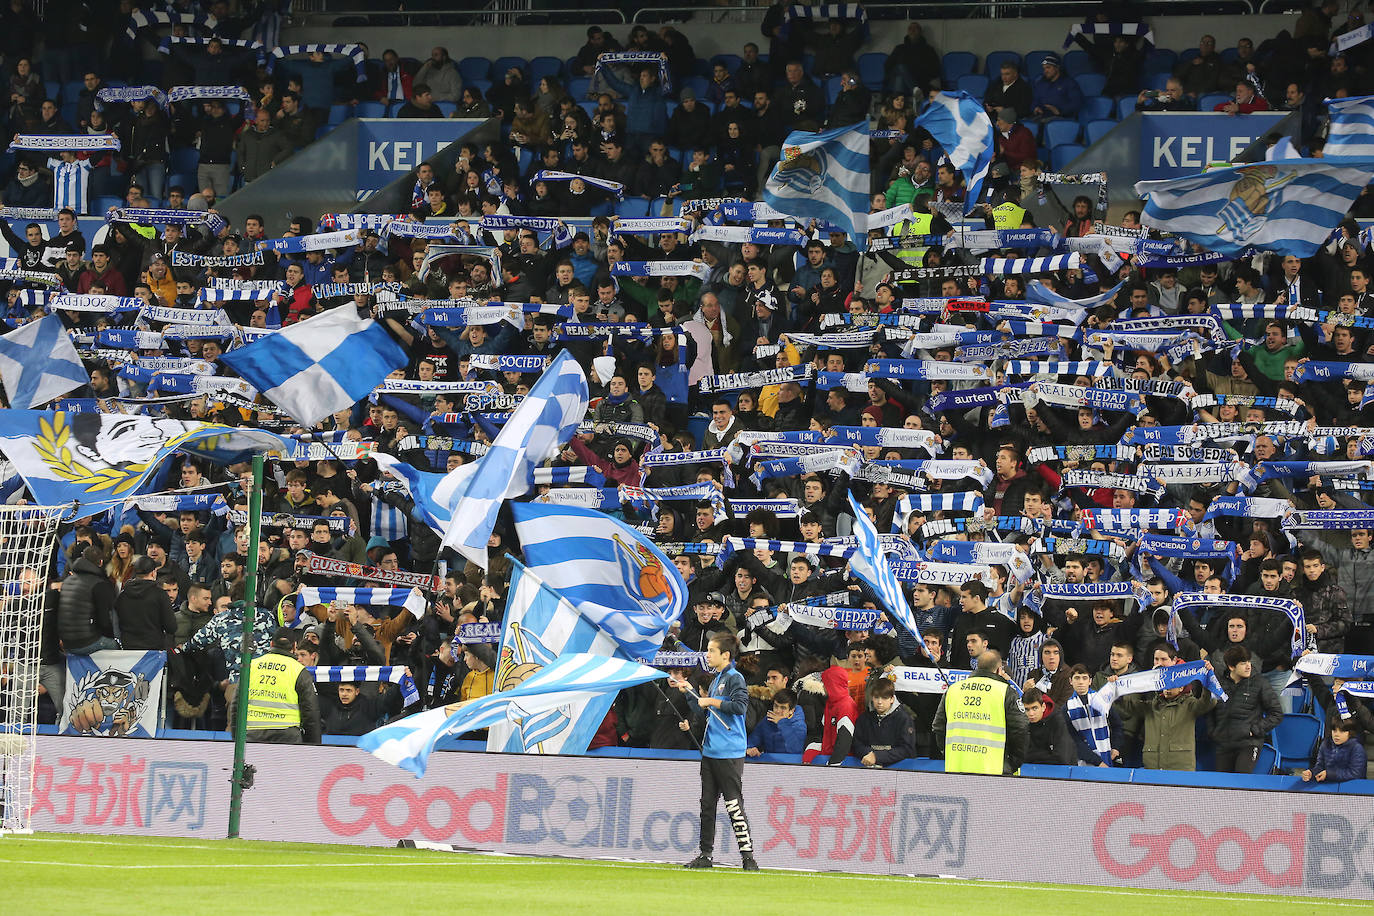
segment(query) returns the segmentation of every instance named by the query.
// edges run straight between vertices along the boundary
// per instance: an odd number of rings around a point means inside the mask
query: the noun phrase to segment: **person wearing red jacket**
[[[822,755],[829,755],[829,765],[839,765],[848,756],[859,711],[849,691],[849,671],[841,666],[831,666],[820,674],[821,687],[827,699],[824,712],[822,742],[808,746],[803,754],[803,763],[809,764]],[[817,692],[813,675],[802,680],[802,689],[811,692]]]
[[[574,453],[589,466],[602,473],[609,485],[625,485],[639,487],[642,481],[642,476],[638,463],[634,460],[632,450],[628,440],[618,440],[615,444],[609,461],[596,454],[579,436],[574,436],[569,442]]]
[[[1267,100],[1257,92],[1254,86],[1247,81],[1237,82],[1235,97],[1231,100],[1216,105],[1213,110],[1217,112],[1223,112],[1231,115],[1242,114],[1248,114],[1253,112],[1270,110],[1270,106]]]
[[[1018,173],[1022,162],[1035,159],[1037,154],[1037,147],[1035,137],[1028,128],[1018,122],[1015,110],[1009,107],[1002,107],[997,114],[995,139],[996,157],[1006,163],[1013,174]]]

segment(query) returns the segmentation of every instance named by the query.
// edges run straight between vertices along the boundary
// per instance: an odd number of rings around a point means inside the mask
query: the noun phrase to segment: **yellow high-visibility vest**
[[[930,235],[934,215],[927,213],[915,213],[911,219],[905,220],[893,225],[889,230],[889,235],[898,238],[907,235]],[[928,244],[917,247],[892,249],[892,254],[904,262],[914,267],[922,267],[925,254],[929,249]]]
[[[998,230],[1013,230],[1021,228],[1026,215],[1026,210],[1016,204],[1010,202],[1006,202],[992,209],[994,228]]]
[[[945,696],[946,733],[945,742],[945,772],[999,775],[1003,774],[1006,739],[1005,702],[1008,685],[1000,681],[983,677],[965,679],[950,686]]]
[[[248,702],[247,730],[299,727],[301,722],[296,682],[304,667],[294,658],[275,653],[269,653],[252,661],[245,678]]]

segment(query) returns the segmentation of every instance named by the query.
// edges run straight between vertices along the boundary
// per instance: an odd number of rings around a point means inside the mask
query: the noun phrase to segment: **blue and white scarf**
[[[549,217],[519,216],[508,215],[486,215],[479,222],[479,230],[488,231],[511,229],[528,229],[538,232],[546,232],[550,234],[548,241],[555,248],[561,249],[571,245],[573,240],[573,231],[560,219]]]
[[[31,151],[35,152],[52,151],[92,152],[97,151],[118,151],[122,148],[119,139],[112,134],[83,134],[61,135],[16,134],[8,146],[8,151]]]
[[[617,200],[623,200],[625,188],[623,183],[595,177],[555,170],[541,170],[536,172],[531,181],[571,181],[575,179],[581,179],[587,185],[596,187],[615,195]]]
[[[1074,691],[1068,698],[1065,711],[1071,725],[1093,750],[1102,762],[1110,765],[1112,760],[1111,755],[1110,730],[1106,711],[1098,712],[1092,704],[1096,694],[1089,690],[1087,702]]]
[[[682,217],[661,217],[623,218],[617,217],[612,225],[611,233],[614,237],[629,234],[647,234],[652,235],[666,233],[687,233],[690,229],[690,222]]]
[[[355,229],[299,236],[294,236],[258,241],[255,248],[260,251],[268,250],[281,254],[301,253],[353,246],[361,242],[361,231]]]
[[[1193,524],[1189,515],[1181,509],[1089,509],[1082,511],[1079,523],[1085,530],[1099,529],[1105,531],[1124,532],[1149,529],[1192,530]]]
[[[671,92],[672,87],[671,76],[666,55],[659,52],[621,51],[600,53],[596,61],[593,76],[605,65],[614,64],[623,64],[632,66],[638,64],[649,64],[657,66],[659,71],[659,80],[665,95]]]
[[[44,304],[52,311],[61,310],[79,312],[109,314],[141,310],[144,306],[143,300],[135,297],[120,297],[109,295],[58,293]]]
[[[107,221],[118,220],[137,225],[204,225],[211,235],[216,235],[228,224],[219,215],[205,211],[163,209],[151,208],[124,208],[111,210],[106,216]]]
[[[397,684],[405,707],[419,702],[420,697],[416,685],[408,668],[403,666],[308,666],[304,669],[309,672],[316,683],[386,682]]]
[[[1301,510],[1293,511],[1283,518],[1282,528],[1286,530],[1341,530],[1374,528],[1374,509]]]
[[[197,294],[197,302],[208,303],[231,301],[272,301],[286,296],[287,288],[283,285],[268,288],[236,289],[219,289],[208,287],[200,289]]]
[[[808,236],[799,230],[775,227],[721,226],[702,226],[692,233],[689,241],[696,242],[704,240],[731,243],[739,243],[748,242],[760,245],[774,245],[801,246],[806,244]]]
[[[873,378],[940,380],[987,380],[992,376],[989,367],[936,360],[918,360],[874,359],[865,364],[864,374]]]
[[[1283,613],[1290,620],[1290,639],[1291,657],[1295,658],[1301,655],[1306,645],[1306,635],[1304,607],[1300,602],[1291,598],[1275,597],[1264,595],[1232,594],[1208,594],[1197,592],[1176,595],[1172,604],[1175,609],[1194,607],[1215,607],[1224,608],[1263,609]]]
[[[226,267],[230,268],[246,266],[260,266],[264,264],[264,256],[262,251],[255,251],[250,253],[231,256],[215,256],[192,253],[174,249],[171,253],[171,263],[173,267],[201,266],[206,267]]]
[[[1143,38],[1145,45],[1154,45],[1154,37],[1152,28],[1144,22],[1100,22],[1090,21],[1072,26],[1063,44],[1063,48],[1068,49],[1078,35],[1138,37]]]
[[[154,86],[108,87],[103,87],[97,93],[96,97],[97,103],[108,103],[121,104],[136,101],[154,100],[158,107],[165,110],[167,106],[167,96],[162,90]]]
[[[594,468],[586,466],[559,466],[557,467],[536,467],[531,470],[530,483],[534,485],[547,485],[564,486],[574,484],[601,487],[606,483],[604,475]]]
[[[1035,258],[1008,259],[1004,258],[986,258],[981,261],[980,271],[989,275],[1019,275],[1049,273],[1069,269],[1078,269],[1081,265],[1081,256],[1075,252],[1069,254]]]
[[[354,63],[358,82],[365,82],[367,78],[365,67],[366,51],[358,44],[307,43],[277,47],[272,49],[267,64],[268,73],[272,72],[277,61],[296,54],[307,54],[317,52],[328,55],[335,54],[351,58]]]
[[[706,376],[699,381],[699,389],[703,394],[716,392],[754,389],[791,382],[805,386],[811,383],[814,372],[814,366],[808,363],[803,365],[766,370],[755,372]]]
[[[710,268],[702,262],[695,261],[657,260],[659,261],[622,261],[610,263],[609,272],[612,277],[637,277],[660,276],[693,277],[704,281],[709,277]]]
[[[407,607],[417,609],[418,616],[424,613],[423,597],[415,600],[416,590],[411,588],[358,587],[324,587],[304,586],[296,593],[296,607],[298,611],[310,606],[322,605],[337,601],[355,605]]]
[[[153,11],[137,10],[131,14],[125,33],[129,40],[135,40],[139,31],[150,28],[180,24],[196,27],[206,32],[214,31],[218,24],[218,20],[211,16],[198,13],[174,13],[162,11]]]
[[[1203,683],[1212,694],[1222,701],[1226,701],[1228,697],[1216,676],[1204,659],[1120,676],[1114,681],[1107,682],[1092,695],[1091,704],[1095,712],[1105,715],[1117,698],[1125,695],[1174,689],[1196,681]]]

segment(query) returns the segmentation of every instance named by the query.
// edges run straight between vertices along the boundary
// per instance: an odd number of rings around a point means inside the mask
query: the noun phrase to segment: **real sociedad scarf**
[[[863,349],[869,347],[878,331],[875,327],[874,329],[816,335],[797,332],[790,332],[786,335],[793,344],[800,347],[816,347],[822,349]],[[776,352],[779,348],[773,348]]]
[[[228,267],[259,266],[264,264],[264,256],[262,250],[249,253],[231,256],[216,256],[197,254],[174,249],[171,253],[171,263],[173,267],[197,266],[210,267]]]
[[[360,45],[353,43],[308,43],[276,47],[271,50],[267,66],[269,74],[273,69],[276,62],[288,56],[300,54],[320,53],[328,55],[334,54],[344,56],[353,60],[358,82],[365,82],[367,78],[365,67],[366,52]]]
[[[107,221],[118,220],[137,225],[204,225],[211,235],[216,235],[228,225],[218,214],[202,211],[149,208],[124,208],[110,211],[107,215]]]
[[[416,572],[382,569],[313,554],[309,554],[307,572],[335,576],[357,578],[389,583],[395,586],[412,587],[435,590],[440,587],[439,577]]]
[[[727,464],[731,463],[730,449],[727,447],[709,450],[684,452],[661,452],[647,453],[642,456],[639,463],[642,468],[661,467],[690,464],[721,462]]]
[[[1281,518],[1294,509],[1286,499],[1222,495],[1214,498],[1203,515],[1204,521],[1220,516],[1250,518]]]
[[[625,187],[623,183],[600,178],[555,170],[540,170],[533,176],[532,181],[571,181],[575,179],[581,180],[585,183],[615,195],[618,200],[623,200]]]
[[[1158,463],[1143,464],[1137,468],[1137,473],[1144,477],[1156,479],[1168,485],[1211,484],[1240,480],[1249,470],[1248,466],[1233,457],[1231,461],[1224,463]]]
[[[956,349],[954,356],[956,361],[992,361],[1004,359],[1014,359],[1029,356],[1061,355],[1061,347],[1059,341],[1053,337],[1026,340],[1012,340],[1004,343],[981,346],[962,346]]]
[[[1062,240],[1054,231],[1046,229],[1017,230],[956,230],[950,233],[942,240],[946,248],[977,250],[1014,248],[1021,249],[1056,248]]]
[[[798,476],[806,473],[823,472],[843,469],[852,475],[857,471],[860,458],[856,450],[839,448],[819,453],[792,458],[781,458],[762,461],[755,464],[750,479],[758,487],[765,478]]]
[[[1317,675],[1351,681],[1362,681],[1374,679],[1374,656],[1322,653],[1313,652],[1301,657],[1294,666],[1295,672]]]
[[[800,246],[805,245],[808,238],[806,234],[798,230],[774,227],[727,226],[714,226],[704,225],[690,235],[690,241],[697,242],[702,240],[735,243],[749,242],[760,245],[777,245]]]
[[[408,667],[400,666],[308,666],[304,669],[311,673],[312,678],[318,683],[388,682],[396,684],[406,707],[419,702],[420,698],[418,690]]]
[[[361,240],[361,230],[350,229],[333,232],[289,237],[259,241],[256,246],[259,251],[269,250],[279,254],[301,253],[347,247],[358,244]]]
[[[1121,582],[1063,583],[1047,582],[1042,587],[1042,594],[1046,600],[1072,600],[1077,601],[1099,599],[1135,599],[1142,609],[1152,604],[1152,599],[1144,584],[1136,581]]]
[[[211,16],[198,13],[176,13],[157,10],[147,10],[137,9],[130,16],[125,34],[130,41],[136,40],[139,31],[160,26],[180,24],[196,27],[208,32],[218,27],[218,20]]]
[[[873,631],[876,635],[894,632],[881,610],[875,610],[790,603],[778,606],[778,616],[786,616],[799,623],[818,628],[855,632]]]
[[[519,328],[523,328],[523,314],[513,311],[505,305],[481,305],[470,301],[465,305],[429,305],[418,316],[418,320],[425,325],[439,327],[461,327],[493,325],[505,321]]]
[[[415,593],[414,588],[391,588],[302,586],[296,594],[296,607],[299,612],[307,607],[328,604],[335,601],[351,604],[369,606],[407,606],[409,601]],[[423,616],[424,605],[420,602],[416,616]]]
[[[1011,360],[1006,364],[1005,371],[1008,375],[1017,375],[1022,376],[1043,374],[1097,377],[1116,374],[1116,369],[1112,364],[1094,360],[1067,361],[1063,360],[1041,361]]]
[[[1305,613],[1303,605],[1295,599],[1262,595],[1236,594],[1205,594],[1198,591],[1176,595],[1173,602],[1174,609],[1194,607],[1256,608],[1279,612],[1285,615],[1290,623],[1290,641],[1291,657],[1296,658],[1301,655],[1306,645]]]
[[[590,421],[584,421],[578,428],[579,432],[593,432],[595,427],[603,428],[608,435],[617,438],[629,438],[649,443],[655,443],[659,441],[659,433],[652,427],[645,424],[613,423],[594,424]]]
[[[896,690],[904,692],[930,694],[944,694],[950,686],[970,676],[972,672],[952,669],[895,666],[890,672]]]
[[[1044,446],[1031,449],[1026,454],[1027,461],[1033,464],[1051,461],[1094,461],[1098,460],[1113,461],[1117,460],[1132,461],[1137,457],[1136,448],[1129,446],[1103,445],[1079,445],[1075,446]]]
[[[539,232],[549,232],[554,248],[564,248],[572,243],[573,233],[563,220],[551,217],[500,215],[486,215],[479,220],[479,228],[484,231],[491,231],[509,229],[527,229]]]
[[[1031,390],[1041,401],[1058,406],[1073,407],[1087,406],[1099,410],[1121,411],[1137,413],[1144,409],[1143,401],[1138,394],[1122,389],[1099,387],[1086,387],[1045,382],[1037,382]]]
[[[1066,703],[1066,715],[1070,724],[1086,742],[1092,746],[1094,752],[1103,763],[1111,764],[1111,746],[1109,722],[1106,709],[1100,711],[1091,705],[1095,699],[1095,693],[1089,690],[1087,702],[1075,692],[1071,693]]]
[[[122,148],[119,139],[115,136],[107,134],[83,134],[61,135],[39,134],[16,134],[8,146],[9,151],[24,151],[37,152],[58,150],[75,152],[118,151]]]
[[[134,297],[122,297],[107,295],[60,293],[47,301],[47,307],[51,310],[60,310],[91,313],[103,313],[108,314],[141,310],[145,304],[142,299]]]
[[[352,520],[345,516],[317,516],[297,515],[285,512],[263,512],[261,522],[264,526],[281,529],[300,528],[309,531],[316,521],[328,522],[332,531],[347,533]],[[248,525],[248,511],[230,509],[227,516],[236,529]]]
[[[774,553],[802,554],[816,556],[846,557],[852,554],[857,547],[853,544],[845,544],[829,542],[808,542],[727,536],[717,560],[717,567],[723,567],[730,554],[742,550],[766,549]]]
[[[1070,556],[1076,554],[1105,557],[1114,561],[1119,561],[1125,558],[1126,548],[1114,541],[1066,537],[1046,537],[1033,545],[1033,553],[1046,553],[1058,556]]]
[[[975,407],[997,405],[1003,398],[999,396],[1009,387],[1018,391],[1031,383],[1025,383],[1020,385],[1012,386],[985,387],[946,391],[934,394],[928,399],[926,407],[932,413],[939,413],[952,409],[965,410]]]
[[[1174,255],[1149,255],[1136,258],[1133,263],[1137,268],[1155,268],[1172,267],[1176,268],[1215,264],[1225,261],[1235,260],[1235,257],[1216,252],[1207,252],[1194,254]]]
[[[419,238],[447,240],[453,242],[471,242],[470,234],[463,232],[457,223],[431,223],[407,220],[392,220],[382,230],[382,235],[387,238]]]
[[[230,329],[233,325],[223,309],[189,309],[176,307],[148,305],[144,304],[140,309],[139,316],[142,321],[175,324],[211,325]]]
[[[1033,535],[1039,533],[1044,524],[1036,520],[1020,516],[998,516],[990,520],[979,516],[968,516],[958,518],[937,520],[928,522],[921,527],[917,535],[922,541],[951,534],[983,533],[992,532],[1010,532]]]
[[[208,86],[179,86],[171,89],[167,96],[168,101],[173,103],[193,100],[210,99],[238,101],[247,106],[252,106],[252,99],[244,89],[234,86],[206,85]]]
[[[690,222],[682,217],[657,217],[627,218],[619,217],[612,223],[612,235],[617,236],[629,234],[647,234],[654,235],[664,233],[685,233],[690,231]]]
[[[147,496],[142,496],[126,501],[126,506],[132,506],[144,511],[153,512],[212,511],[219,515],[227,514],[228,508],[223,496],[219,493],[201,492],[196,493],[162,494]]]
[[[550,358],[540,355],[513,355],[473,354],[470,361],[473,368],[503,372],[509,371],[522,373],[541,372],[546,368]]]
[[[1374,364],[1345,362],[1317,362],[1309,361],[1300,363],[1293,371],[1293,381],[1298,383],[1312,381],[1326,381],[1342,378],[1346,378],[1367,381],[1374,380]]]
[[[1076,468],[1062,471],[1060,490],[1075,488],[1092,489],[1123,489],[1157,498],[1165,489],[1163,485],[1139,475],[1102,472],[1086,469]]]
[[[923,559],[982,565],[1004,565],[1019,582],[1028,582],[1034,575],[1034,567],[1028,556],[1015,545],[995,542],[978,542],[941,540],[928,544]]]
[[[1374,529],[1374,509],[1364,509],[1308,510],[1296,510],[1284,517],[1282,524],[1284,530],[1329,530]]]
[[[146,86],[112,87],[106,86],[99,89],[96,96],[97,102],[123,104],[135,101],[145,101],[151,99],[162,109],[167,109],[167,98],[165,93],[160,89],[154,86]]]
[[[1182,509],[1088,509],[1081,512],[1079,523],[1085,530],[1126,531],[1150,529],[1192,530],[1193,525],[1190,517]]]
[[[725,503],[723,493],[710,482],[669,487],[650,488],[622,485],[617,492],[621,505],[630,505],[642,516],[648,516],[656,520],[659,513],[659,503],[667,501],[709,501],[719,506]]]
[[[917,360],[875,359],[868,362],[864,368],[864,372],[868,377],[902,379],[945,380],[986,380],[990,378],[990,370],[984,366],[966,364],[934,360]]]
[[[1098,714],[1105,715],[1119,697],[1131,694],[1145,694],[1152,691],[1168,691],[1199,680],[1216,698],[1225,701],[1229,699],[1212,669],[1205,661],[1189,662],[1184,665],[1170,665],[1132,674],[1126,674],[1104,684],[1092,695],[1091,706]]]
[[[385,283],[347,282],[349,283],[331,283],[311,284],[311,290],[318,299],[326,299],[340,297],[351,297],[359,295],[374,295],[383,291],[398,293],[400,288],[399,284]]]
[[[1301,406],[1294,401],[1286,398],[1232,394],[1205,394],[1195,396],[1191,402],[1191,406],[1196,409],[1228,405],[1240,407],[1256,407],[1283,412],[1295,417]]]
[[[660,261],[621,261],[612,263],[609,268],[609,272],[612,277],[640,277],[659,276],[694,277],[704,281],[710,276],[710,269],[704,262],[692,261],[658,260]]]
[[[1236,542],[1217,539],[1208,539],[1184,536],[1145,534],[1139,539],[1138,548],[1141,552],[1153,554],[1157,556],[1185,559],[1225,559],[1231,562],[1233,568],[1238,568],[1240,555],[1239,546]]]
[[[889,565],[895,577],[900,581],[956,587],[975,579],[990,583],[993,579],[990,566],[978,564],[950,563],[916,560],[891,559]]]
[[[1044,257],[1011,259],[1001,258],[986,258],[981,261],[980,269],[981,273],[994,276],[1007,275],[1019,275],[1048,273],[1081,267],[1081,257],[1077,252],[1068,254]]]

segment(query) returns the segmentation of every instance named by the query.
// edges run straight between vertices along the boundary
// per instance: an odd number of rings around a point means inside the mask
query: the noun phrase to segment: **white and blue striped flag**
[[[50,314],[0,337],[0,375],[11,407],[15,409],[34,409],[88,383],[89,377],[60,317],[55,314]]]
[[[1354,159],[1345,158],[1334,162],[1318,159],[1281,160],[1222,168],[1182,178],[1136,183],[1137,194],[1147,199],[1142,222],[1149,227],[1173,233],[1223,255],[1237,256],[1250,247],[1306,258],[1312,256],[1329,237],[1374,174],[1374,157],[1357,164]]]
[[[1374,96],[1363,96],[1352,98],[1335,98],[1327,100],[1330,120],[1329,134],[1323,150],[1323,158],[1339,157],[1344,158],[1368,158],[1374,155]]]
[[[493,689],[499,691],[511,688],[564,654],[581,653],[606,657],[615,656],[619,647],[616,641],[518,561],[513,562]],[[491,751],[519,753],[583,754],[615,700],[613,694],[601,694],[579,703],[569,703],[519,722],[501,722],[489,728],[487,748]]]
[[[966,208],[977,202],[994,153],[994,126],[980,100],[963,91],[937,93],[913,123],[913,129],[923,128],[945,152],[951,163],[964,177],[966,188]]]
[[[799,219],[816,219],[842,228],[861,251],[866,248],[870,180],[869,133],[867,122],[861,122],[818,133],[795,131],[788,135],[782,148],[782,156],[766,183],[763,193],[764,202],[780,213]]]
[[[356,308],[350,305],[333,309],[225,353],[220,359],[271,401],[305,426],[311,426],[338,410],[346,409],[373,391],[390,372],[408,365],[407,352],[372,319],[359,316]]]
[[[429,756],[442,738],[491,727],[502,722],[521,723],[547,711],[582,702],[595,695],[615,693],[624,688],[666,677],[666,673],[634,662],[574,652],[556,659],[514,687],[467,702],[437,708],[387,724],[361,737],[358,746],[384,761],[423,777]]]
[[[562,351],[547,368],[498,434],[487,453],[477,461],[462,493],[463,513],[454,513],[443,539],[444,546],[453,548],[484,569],[488,566],[487,544],[502,501],[527,493],[534,467],[556,454],[561,444],[572,436],[586,414],[589,397],[586,377],[581,367],[568,351]]]
[[[857,540],[857,547],[849,559],[850,571],[875,592],[883,606],[892,614],[893,618],[919,642],[922,638],[901,586],[891,568],[883,548],[876,527],[851,492],[848,497],[851,510],[856,518],[853,532]]]
[[[687,587],[675,565],[652,542],[618,520],[594,510],[555,504],[514,503],[511,507],[518,536],[529,568],[551,587],[570,601],[582,615],[613,637],[627,658],[649,658],[659,649],[670,626],[679,619],[686,605]]]

